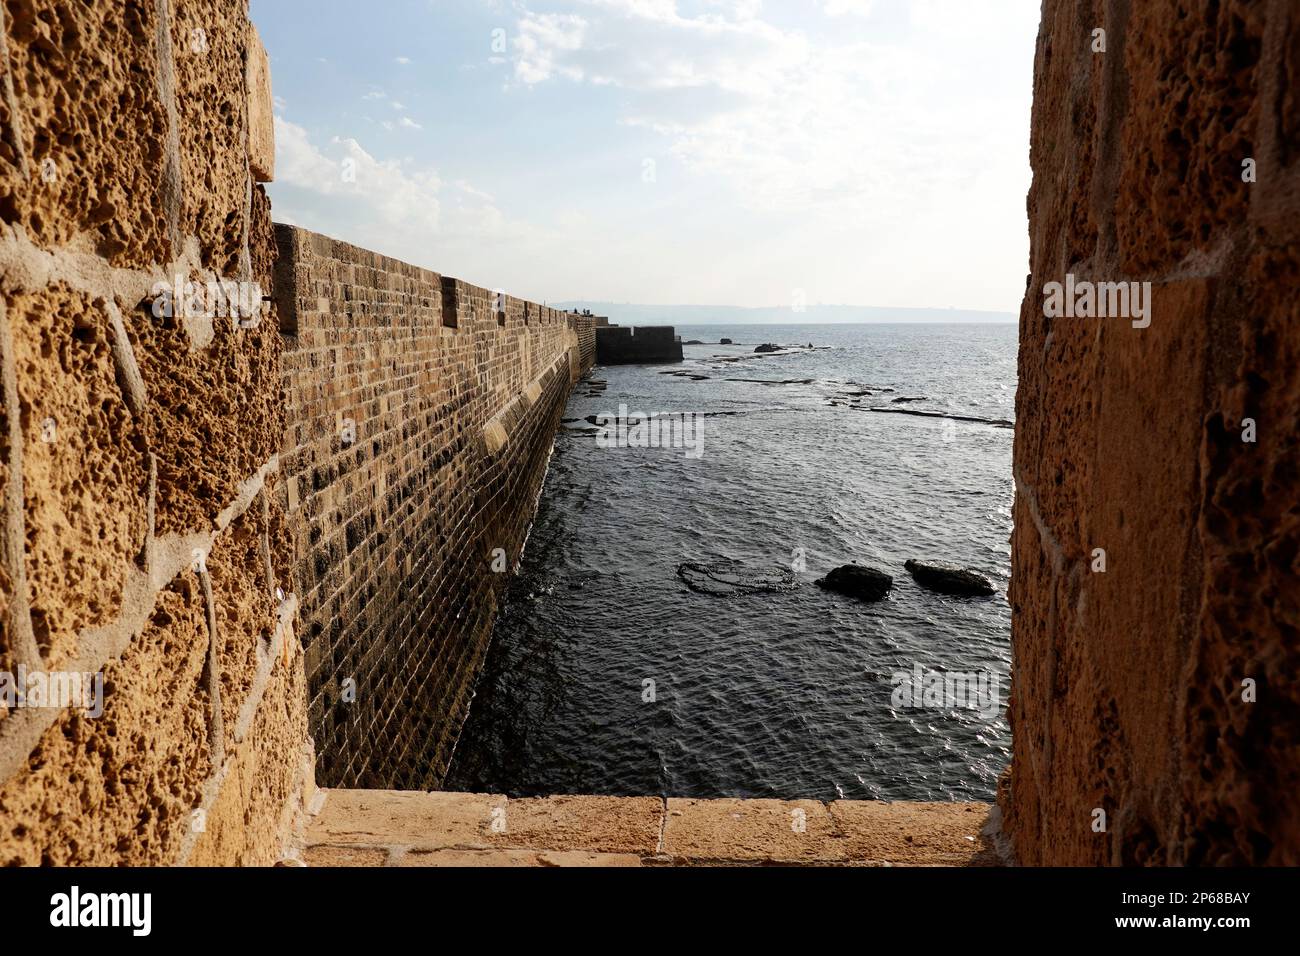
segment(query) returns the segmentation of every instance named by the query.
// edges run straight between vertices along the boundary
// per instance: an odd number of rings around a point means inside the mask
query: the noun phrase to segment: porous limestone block
[[[36,293],[7,295],[6,305],[23,433],[23,486],[26,527],[26,555],[33,633],[49,670],[76,654],[79,630],[108,623],[119,610],[126,573],[143,551],[147,529],[148,469],[141,426],[127,407],[112,350],[110,321],[101,302],[59,284]]]
[[[254,25],[250,22],[248,26],[246,73],[246,84],[248,99],[249,133],[249,167],[257,182],[271,182],[274,178],[274,161],[275,157],[273,107],[269,58]]]
[[[252,188],[250,210],[249,235],[250,262],[253,280],[259,284],[263,297],[264,321],[278,327],[279,302],[275,298],[275,269],[277,264],[278,248],[276,241],[270,201],[263,186],[256,183]]]
[[[219,513],[237,497],[241,484],[256,474],[278,449],[285,429],[280,373],[281,337],[275,323],[264,320],[252,327],[241,327],[229,318],[214,319],[207,344],[197,347],[180,316],[154,316],[148,302],[123,312],[147,392],[149,448],[158,458],[157,526],[159,535],[212,528]]]
[[[147,625],[119,660],[105,667],[103,714],[94,720],[76,710],[63,712],[43,735],[22,770],[0,786],[0,863],[33,865],[165,865],[174,862],[201,803],[203,785],[212,770],[208,735],[210,703],[204,671],[208,648],[206,605],[196,575],[185,573],[160,594]]]
[[[397,865],[404,867],[638,867],[642,865],[641,857],[630,854],[597,853],[585,851],[555,851],[519,849],[486,850],[470,849],[445,849],[430,851],[412,851],[401,856]]]
[[[39,246],[65,245],[84,233],[93,249],[116,265],[136,267],[170,260],[174,254],[168,234],[166,175],[167,113],[159,95],[157,4],[151,0],[124,0],[112,3],[68,3],[63,0],[17,0],[0,14],[7,35],[8,73],[12,78],[18,115],[12,116],[4,96],[0,98],[0,203],[4,221],[17,223]],[[16,129],[19,137],[16,150],[10,133]]]
[[[278,602],[267,586],[262,548],[265,527],[259,499],[219,535],[206,559],[213,595],[216,625],[217,671],[219,675],[224,740],[228,750],[233,749],[240,714],[253,690],[260,663],[270,653],[278,619]]]
[[[1268,16],[1267,5],[1239,0],[1228,0],[1194,16],[1176,15],[1180,5],[1164,2],[1134,3],[1122,36],[1122,60],[1110,65],[1127,87],[1124,93],[1127,112],[1122,117],[1122,132],[1115,146],[1104,150],[1118,166],[1114,199],[1114,226],[1119,245],[1119,265],[1129,274],[1148,277],[1177,263],[1194,249],[1208,250],[1227,232],[1244,222],[1252,186],[1243,180],[1242,160],[1257,155],[1255,138],[1260,115],[1259,87],[1266,79],[1258,64]]]
[[[984,803],[899,802],[839,800],[828,804],[829,813],[842,837],[843,855],[847,861],[867,865],[890,865],[913,866],[931,865],[962,866],[994,861],[992,850],[981,835],[991,807]]]
[[[171,15],[170,32],[182,178],[180,225],[182,236],[198,236],[203,265],[224,277],[237,276],[246,223],[249,183],[247,145],[249,100],[245,93],[245,66],[250,34],[243,0],[187,0],[169,5]]]
[[[218,865],[268,866],[279,861],[285,850],[291,822],[285,810],[295,804],[300,766],[297,759],[306,736],[305,687],[300,656],[278,656],[247,737],[227,751],[227,771],[218,796],[207,815],[207,828],[199,837],[187,862],[195,866]]]
[[[667,814],[663,835],[663,853],[673,861],[754,863],[759,862],[789,863],[842,860],[844,853],[835,825],[825,805],[816,800],[734,799],[716,799],[710,800],[671,798],[667,800]]]
[[[329,790],[321,812],[308,827],[307,840],[308,844],[345,844],[369,846],[402,845],[425,849],[439,849],[449,847],[489,847],[492,822],[504,815],[507,801],[502,795],[437,792],[368,790]]]
[[[662,798],[655,797],[566,796],[551,796],[542,798],[511,799],[506,806],[502,832],[489,832],[490,843],[500,846],[598,852],[608,854],[628,854],[653,855],[657,850],[663,806]]]

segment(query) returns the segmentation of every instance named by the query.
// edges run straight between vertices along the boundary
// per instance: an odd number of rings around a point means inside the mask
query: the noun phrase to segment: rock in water
[[[768,353],[781,351],[781,347],[771,343],[764,343],[754,349],[754,353]]]
[[[930,590],[945,594],[969,596],[983,596],[995,594],[995,588],[988,578],[976,571],[924,563],[909,559],[904,565],[918,584]]]
[[[720,345],[730,345],[734,342],[729,338],[720,338]]]
[[[825,577],[814,582],[820,587],[867,601],[878,601],[884,597],[892,586],[893,580],[891,576],[875,569],[852,564],[838,567],[829,572]]]

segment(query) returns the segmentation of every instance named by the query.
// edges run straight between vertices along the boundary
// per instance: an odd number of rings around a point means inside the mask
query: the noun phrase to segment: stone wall
[[[672,326],[642,326],[638,327],[606,326],[596,328],[596,361],[603,365],[661,363],[681,362],[683,358],[682,345]]]
[[[285,425],[279,389],[281,348],[274,308],[216,316],[204,301],[156,311],[163,283],[226,280],[269,287],[274,253],[268,202],[260,184],[272,174],[270,91],[263,52],[242,0],[123,0],[113,3],[7,0],[0,8],[0,379],[0,501],[0,672],[7,676],[77,672],[103,674],[103,715],[56,707],[0,705],[0,864],[267,863],[277,859],[297,792],[309,785],[303,676],[290,581],[291,552],[277,453]]]
[[[598,320],[590,316],[574,315],[570,313],[566,316],[576,332],[578,339],[579,360],[582,368],[587,369],[596,363],[596,329],[601,326]]]
[[[468,708],[472,683],[484,655],[497,602],[521,551],[550,454],[553,435],[574,379],[591,365],[576,328],[589,337],[590,325],[560,311],[493,292],[295,228],[276,226],[280,252],[276,292],[287,342],[283,369],[289,417],[281,458],[287,478],[285,499],[295,531],[294,589],[301,599],[312,732],[318,748],[317,778],[332,785],[428,789],[440,784]]]
[[[1014,463],[1017,490],[1013,547],[1013,761],[1001,798],[1006,829],[1021,862],[1031,864],[1300,864],[1300,820],[1292,810],[1300,784],[1300,586],[1300,300],[1300,13],[1294,3],[1045,0],[1037,49],[1032,130],[1031,269],[1021,320],[1020,371]],[[1044,288],[1069,273],[1081,281],[1151,281],[1150,325],[1137,328],[1129,318],[1046,318]]]

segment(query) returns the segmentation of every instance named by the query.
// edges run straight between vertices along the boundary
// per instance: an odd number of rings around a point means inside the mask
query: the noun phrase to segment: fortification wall
[[[5,519],[0,538],[0,671],[9,676],[77,672],[102,675],[102,715],[39,704],[36,697],[0,702],[0,864],[268,863],[277,859],[296,793],[309,784],[304,683],[290,585],[291,553],[277,453],[285,424],[279,391],[281,344],[273,306],[263,315],[213,315],[202,301],[155,314],[160,284],[226,280],[269,285],[273,247],[268,201],[258,182],[272,176],[271,107],[265,56],[241,0],[93,3],[30,0],[0,6],[0,219],[0,487]]]
[[[1001,801],[1016,854],[1027,864],[1300,864],[1300,826],[1291,797],[1300,789],[1300,694],[1294,678],[1300,667],[1300,378],[1300,160],[1300,19],[1293,3],[1046,0],[1038,43],[1032,128],[1031,274],[1021,315],[1012,581],[1014,680],[1010,712],[1014,737],[1013,761]],[[1150,325],[1136,328],[1129,318],[1047,318],[1044,289],[1069,273],[1083,281],[1151,281]]]
[[[284,368],[288,426],[281,454],[295,539],[294,580],[301,604],[312,732],[317,742],[319,779],[332,785],[428,789],[440,784],[468,708],[471,686],[485,651],[497,602],[519,556],[548,462],[553,436],[572,383],[592,362],[581,343],[591,326],[565,313],[424,270],[300,229],[277,225],[280,254],[276,289],[286,338]]]
[[[575,330],[578,337],[578,359],[583,369],[589,369],[596,361],[596,330],[600,325],[594,317],[568,314],[568,320]]]

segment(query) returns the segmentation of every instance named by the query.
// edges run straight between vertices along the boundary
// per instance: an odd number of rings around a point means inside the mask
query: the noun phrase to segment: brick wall
[[[597,324],[593,317],[588,316],[574,315],[570,313],[567,318],[574,328],[578,338],[579,357],[582,368],[587,369],[596,363],[596,331]]]
[[[1014,736],[1013,761],[1001,801],[1016,853],[1027,864],[1300,864],[1300,820],[1292,810],[1300,782],[1300,588],[1300,378],[1300,100],[1300,21],[1294,3],[1046,0],[1038,43],[1032,128],[1031,275],[1021,316],[1012,581],[1014,676],[1010,713]],[[1150,327],[1136,329],[1128,319],[1046,318],[1043,291],[1069,273],[1090,281],[1151,281]],[[1105,30],[1105,52],[1094,51],[1097,28]]]
[[[428,789],[440,784],[466,712],[471,687],[484,653],[498,599],[519,555],[548,461],[554,431],[574,378],[590,364],[572,315],[484,289],[296,228],[276,226],[280,252],[276,293],[285,337],[284,380],[288,410],[281,458],[295,539],[294,580],[301,601],[311,729],[318,752],[317,779],[327,785]],[[493,550],[504,553],[493,572]]]
[[[246,326],[228,317],[154,314],[159,282],[224,280],[269,283],[273,245],[268,201],[258,181],[272,175],[271,104],[265,56],[240,0],[124,0],[112,3],[0,2],[0,295],[0,503],[0,673],[94,672],[103,675],[103,715],[56,707],[0,705],[0,864],[268,863],[278,859],[296,796],[309,782],[302,669],[290,583],[291,550],[276,454],[284,427],[279,387],[281,346],[273,310]]]

